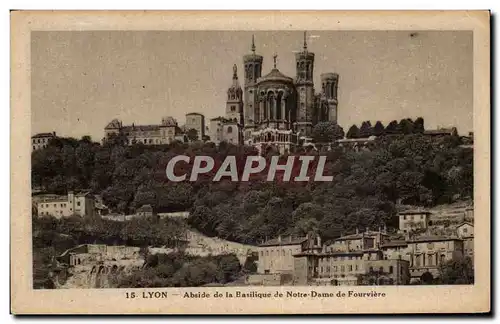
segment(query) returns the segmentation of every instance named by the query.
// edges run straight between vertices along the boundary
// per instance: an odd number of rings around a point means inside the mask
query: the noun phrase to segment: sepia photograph
[[[489,60],[483,62],[486,73],[477,71],[477,32],[470,28],[330,28],[311,23],[309,27],[282,28],[268,24],[255,29],[199,28],[91,28],[87,30],[57,28],[57,20],[51,28],[32,29],[24,37],[29,67],[28,88],[23,89],[28,113],[12,125],[23,125],[22,135],[30,137],[30,145],[21,151],[27,169],[14,165],[28,189],[19,193],[24,214],[11,215],[12,228],[23,225],[23,252],[27,253],[23,279],[31,293],[115,293],[128,303],[135,299],[172,301],[217,299],[218,304],[255,299],[280,305],[288,298],[295,301],[338,298],[349,300],[401,299],[391,287],[400,286],[423,299],[433,298],[421,289],[477,289],[478,269],[489,278],[489,102],[478,104],[477,84],[488,87]],[[28,139],[13,135],[12,141],[22,146]],[[488,295],[476,301],[489,309]],[[488,24],[489,16],[477,14],[477,19]],[[478,179],[478,162],[486,173]],[[484,194],[478,203],[478,189]],[[41,305],[32,309],[45,312]]]

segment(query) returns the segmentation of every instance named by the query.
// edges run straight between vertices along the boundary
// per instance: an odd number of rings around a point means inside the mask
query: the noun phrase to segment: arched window
[[[228,126],[227,131],[227,133],[232,133],[232,131],[233,131],[231,126]]]
[[[393,272],[393,266],[389,266],[389,273],[392,274]]]

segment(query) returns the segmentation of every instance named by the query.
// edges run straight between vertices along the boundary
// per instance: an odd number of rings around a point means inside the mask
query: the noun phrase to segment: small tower
[[[243,124],[243,92],[239,83],[237,73],[237,67],[235,63],[233,66],[233,72],[232,83],[231,87],[227,90],[226,114],[226,118],[237,123],[241,125]]]
[[[307,40],[307,35],[304,31],[303,50],[296,54],[296,77],[295,84],[298,92],[297,113],[297,121],[295,125],[295,130],[301,134],[301,136],[310,136],[312,131],[312,124],[314,112],[314,102],[315,98],[314,93],[314,85],[313,81],[314,75],[314,53],[308,51]]]
[[[321,75],[322,90],[321,97],[323,102],[323,106],[326,107],[326,111],[322,112],[324,114],[324,118],[329,121],[337,122],[337,116],[338,112],[337,108],[338,104],[337,93],[339,76],[335,73],[325,73]]]
[[[257,91],[257,80],[261,77],[262,71],[263,56],[256,54],[255,38],[252,34],[252,41],[251,48],[252,54],[245,55],[243,58],[244,66],[244,114],[244,135],[245,139],[249,139],[251,131],[254,129],[254,121],[258,119],[258,112]]]

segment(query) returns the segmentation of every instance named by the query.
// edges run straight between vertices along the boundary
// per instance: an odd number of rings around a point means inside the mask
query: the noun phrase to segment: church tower
[[[236,122],[241,125],[243,124],[243,92],[238,80],[237,71],[237,67],[235,63],[233,66],[233,72],[232,83],[231,87],[227,90],[226,113],[226,118]]]
[[[321,95],[325,103],[324,120],[331,121],[337,123],[337,119],[338,111],[337,107],[338,105],[337,93],[338,85],[338,81],[339,77],[337,73],[325,73],[321,75],[322,91]]]
[[[295,55],[296,57],[296,78],[295,83],[298,94],[297,111],[297,120],[294,127],[297,132],[299,132],[299,136],[311,136],[312,131],[315,99],[313,78],[314,66],[314,53],[308,51],[307,44],[307,36],[305,31],[304,36],[303,50]]]
[[[262,69],[263,56],[256,54],[255,40],[252,34],[252,43],[251,48],[252,54],[245,55],[243,59],[245,72],[244,77],[244,136],[245,140],[249,139],[251,133],[255,127],[254,123],[258,118],[259,114],[258,107],[257,80],[261,77]]]

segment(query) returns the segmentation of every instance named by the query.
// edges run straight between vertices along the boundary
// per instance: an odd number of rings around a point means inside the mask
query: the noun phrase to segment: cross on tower
[[[276,52],[273,56],[274,63],[274,67],[276,70],[277,62],[277,55]]]

